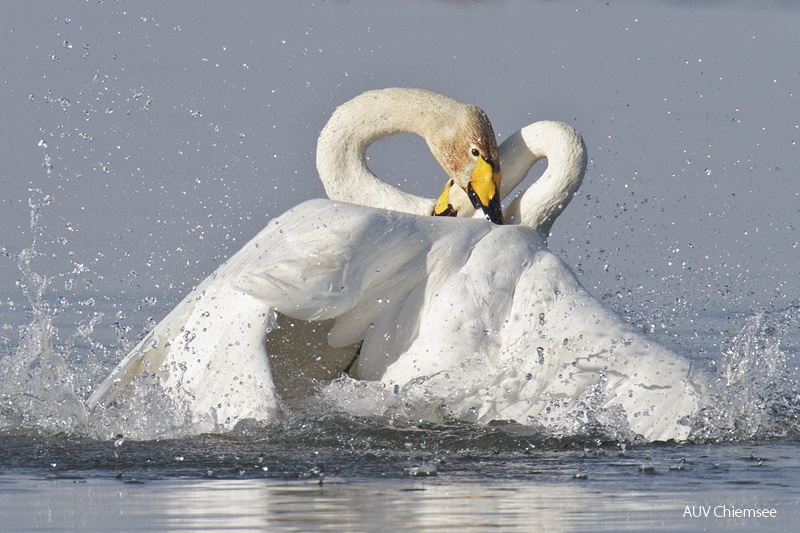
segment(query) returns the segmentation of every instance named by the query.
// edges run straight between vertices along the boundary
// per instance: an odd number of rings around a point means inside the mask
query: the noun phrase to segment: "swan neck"
[[[382,181],[369,170],[366,163],[366,150],[375,140],[399,133],[410,133],[423,136],[433,151],[432,132],[447,128],[448,110],[454,101],[432,92],[415,89],[402,89],[398,88],[367,92],[340,106],[323,129],[318,140],[317,155],[317,167],[320,178],[330,199],[386,209],[390,209],[429,216],[433,212],[434,200],[419,197],[405,192]]]
[[[504,193],[508,194],[517,185],[523,181],[529,170],[540,159],[547,159],[547,168],[538,180],[520,196],[509,205],[506,217],[510,222],[524,225],[534,228],[545,238],[549,235],[552,225],[556,219],[567,206],[580,186],[584,177],[587,161],[586,149],[580,134],[568,125],[559,122],[543,121],[529,125],[510,138],[507,149],[505,141],[500,149],[501,155],[501,166],[504,177]],[[508,164],[503,158],[508,154]]]

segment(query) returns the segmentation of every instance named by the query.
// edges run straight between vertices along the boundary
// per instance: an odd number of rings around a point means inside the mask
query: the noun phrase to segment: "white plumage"
[[[485,220],[429,217],[326,200],[306,201],[276,219],[199,286],[140,343],[90,398],[88,402],[109,404],[144,368],[152,383],[188,412],[198,430],[230,429],[242,419],[273,420],[278,412],[278,396],[298,394],[303,379],[330,380],[351,365],[361,344],[350,374],[358,378],[383,382],[389,390],[423,394],[456,418],[481,422],[499,419],[572,430],[592,421],[617,427],[625,435],[637,434],[649,440],[684,439],[689,435],[689,419],[702,405],[705,377],[694,373],[688,360],[647,339],[587,293],[566,265],[546,247],[549,228],[580,185],[587,160],[579,134],[562,123],[542,122],[526,127],[501,146],[500,155],[509,191],[538,159],[548,157],[546,174],[506,209],[506,217],[516,225],[498,226]],[[279,346],[283,337],[295,340],[268,353],[266,345]],[[291,349],[304,343],[312,349]]]

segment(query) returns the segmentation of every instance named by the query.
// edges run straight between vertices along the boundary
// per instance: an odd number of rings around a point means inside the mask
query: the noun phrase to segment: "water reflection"
[[[279,530],[374,531],[480,531],[488,529],[507,531],[555,530],[570,531],[625,530],[629,528],[683,530],[706,527],[729,529],[757,526],[760,530],[785,527],[800,518],[796,501],[771,497],[768,502],[737,492],[736,488],[723,492],[657,494],[651,491],[609,495],[593,482],[582,480],[562,484],[516,483],[439,483],[429,480],[389,480],[355,484],[334,480],[319,482],[275,482],[259,480],[169,480],[128,483],[107,479],[69,480],[39,480],[0,477],[5,509],[16,509],[5,525],[11,530],[49,528],[80,531],[186,531],[228,530],[247,531]],[[778,508],[776,519],[722,519],[711,516],[695,518],[685,515],[687,506],[708,505],[711,501],[742,507],[768,506]]]

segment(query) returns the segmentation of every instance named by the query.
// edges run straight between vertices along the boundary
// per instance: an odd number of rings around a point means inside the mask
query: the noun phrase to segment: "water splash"
[[[784,309],[770,311],[760,310],[751,315],[740,330],[726,339],[720,356],[716,363],[718,380],[716,390],[712,392],[710,406],[698,415],[692,439],[704,441],[731,441],[793,437],[800,435],[800,349],[800,306],[793,305]]]
[[[540,416],[530,417],[524,425],[516,422],[499,420],[494,416],[492,401],[482,398],[489,389],[484,382],[471,383],[467,376],[475,375],[473,369],[466,369],[462,374],[451,371],[415,379],[401,388],[389,389],[381,382],[363,381],[344,376],[324,386],[317,395],[291,406],[292,412],[324,418],[332,413],[359,418],[376,418],[384,421],[387,427],[407,427],[411,426],[444,427],[454,424],[474,424],[478,427],[502,425],[513,433],[523,432],[526,436],[556,442],[575,438],[615,442],[636,440],[636,435],[629,429],[625,413],[620,409],[603,407],[605,396],[602,380],[575,399],[546,397],[547,407]],[[472,360],[473,364],[480,365],[480,360]]]
[[[39,254],[36,247],[42,231],[40,223],[40,209],[50,203],[53,197],[42,195],[40,190],[33,190],[30,200],[32,244],[16,255],[6,253],[14,259],[22,275],[16,286],[24,293],[30,309],[30,320],[28,325],[20,328],[20,341],[14,354],[8,354],[0,360],[0,429],[14,429],[52,433],[84,433],[87,427],[87,417],[83,402],[75,392],[77,376],[67,366],[65,354],[56,348],[57,330],[53,323],[58,310],[52,308],[44,296],[51,279],[34,271],[31,264]]]

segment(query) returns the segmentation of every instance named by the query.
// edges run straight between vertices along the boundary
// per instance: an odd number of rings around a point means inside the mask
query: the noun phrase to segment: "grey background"
[[[484,107],[501,139],[536,119],[561,119],[582,131],[592,159],[580,194],[554,227],[551,248],[576,270],[586,287],[632,321],[692,352],[692,332],[716,328],[715,319],[732,320],[760,307],[782,307],[797,300],[800,139],[800,13],[789,3],[528,2],[514,0],[481,2],[245,2],[233,4],[106,1],[7,3],[0,8],[0,241],[0,320],[24,308],[14,256],[36,239],[35,270],[51,278],[46,299],[65,316],[81,321],[103,302],[118,312],[117,319],[139,328],[144,320],[132,302],[156,303],[144,311],[158,317],[275,216],[303,200],[324,196],[313,165],[317,134],[335,107],[363,90],[389,86],[422,86]],[[369,152],[371,167],[388,182],[433,197],[445,178],[419,139],[402,135],[376,144]],[[31,232],[29,197],[42,204],[39,230]]]

